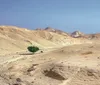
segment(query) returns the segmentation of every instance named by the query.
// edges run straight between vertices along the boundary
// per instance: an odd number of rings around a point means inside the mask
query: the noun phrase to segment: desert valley
[[[31,30],[14,26],[0,26],[0,85],[100,85],[100,33],[94,34],[86,34],[79,31],[76,31],[72,33],[67,33],[60,30],[54,29],[50,27],[48,27],[44,29],[38,28],[34,30]],[[41,49],[32,55],[27,49],[28,45],[29,47],[31,45],[37,46]]]

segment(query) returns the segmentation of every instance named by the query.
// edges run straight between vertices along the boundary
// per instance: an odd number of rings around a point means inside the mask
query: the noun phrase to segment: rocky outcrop
[[[74,31],[76,32],[71,33],[71,36],[75,38],[78,38],[84,36],[84,34],[83,33],[79,31]]]

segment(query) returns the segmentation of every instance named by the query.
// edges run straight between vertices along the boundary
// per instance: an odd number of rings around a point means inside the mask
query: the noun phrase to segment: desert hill
[[[76,31],[72,33],[68,33],[49,27],[43,29],[39,28],[40,29],[31,30],[14,26],[0,26],[0,85],[100,85],[100,35],[99,33],[95,34],[86,34],[79,31]],[[29,46],[30,45],[35,45],[39,47],[40,49],[39,51],[33,54],[27,51],[27,46]],[[40,51],[42,50],[43,52]]]
[[[75,38],[74,38],[69,35],[69,34],[62,31],[58,30],[48,27],[44,29],[31,30],[24,28],[22,28],[14,26],[0,26],[0,49],[1,53],[6,52],[6,53],[10,51],[20,51],[26,50],[27,46],[32,45],[30,44],[38,46],[41,48],[52,48],[65,46],[69,45],[78,44],[86,43],[90,43],[92,42],[87,39]],[[13,47],[13,50],[12,49]]]

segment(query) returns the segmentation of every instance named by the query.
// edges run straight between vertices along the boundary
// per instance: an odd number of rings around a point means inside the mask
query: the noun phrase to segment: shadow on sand
[[[34,55],[36,53],[21,53],[18,55]]]

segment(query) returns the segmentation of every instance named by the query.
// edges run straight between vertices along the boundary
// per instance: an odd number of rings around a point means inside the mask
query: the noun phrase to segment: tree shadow
[[[34,52],[36,53],[29,52],[23,53],[19,53],[19,55],[31,55],[44,53],[45,52],[42,51],[38,52]]]
[[[18,55],[34,55],[36,53],[21,53]]]

